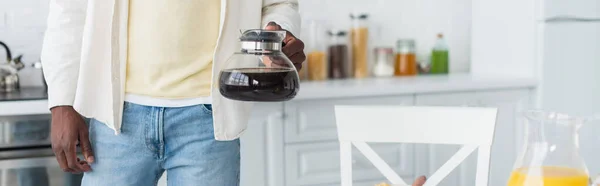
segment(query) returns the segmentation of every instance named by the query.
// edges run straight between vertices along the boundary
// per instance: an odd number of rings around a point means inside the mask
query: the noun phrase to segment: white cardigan
[[[120,132],[124,99],[127,45],[128,6],[129,0],[50,0],[50,6],[47,29],[42,52],[42,61],[44,68],[44,74],[48,85],[49,107],[72,105],[81,115],[98,120],[106,124],[118,134]],[[214,57],[212,97],[215,139],[220,140],[233,140],[239,138],[246,128],[252,106],[251,103],[228,100],[221,96],[216,85],[216,76],[224,66],[228,57],[240,49],[238,39],[241,29],[248,29],[264,27],[270,21],[276,22],[291,32],[296,33],[300,30],[300,20],[297,0],[222,0],[220,27],[220,33]]]

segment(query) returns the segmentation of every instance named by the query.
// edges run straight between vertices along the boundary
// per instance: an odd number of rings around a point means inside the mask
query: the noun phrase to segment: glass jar
[[[355,78],[364,78],[369,76],[368,50],[369,42],[368,16],[369,15],[361,13],[359,14],[352,14],[351,16],[352,20],[351,39],[352,46],[353,74]]]
[[[579,140],[578,129],[590,119],[575,117],[559,113],[539,111],[528,111],[525,115],[527,119],[523,150],[516,162],[507,186],[587,186],[592,183],[586,166],[583,159],[579,153]]]
[[[393,55],[393,49],[391,48],[381,47],[379,48],[375,48],[375,60],[376,62],[373,71],[374,76],[379,77],[389,77],[394,75],[394,69],[393,62],[394,64]]]
[[[218,81],[219,90],[222,96],[229,99],[240,101],[254,101],[261,102],[284,101],[290,100],[294,98],[299,90],[299,79],[297,71],[294,65],[285,55],[281,50],[286,31],[269,31],[256,29],[245,31],[240,38],[241,44],[241,51],[234,54],[226,61],[225,67],[220,73]]]
[[[330,30],[328,33],[330,40],[328,50],[329,71],[328,75],[330,79],[340,79],[347,78],[351,76],[350,54],[348,44],[349,39],[348,39],[346,31],[338,30]]]
[[[307,52],[307,71],[308,79],[312,81],[317,81],[326,80],[328,74],[327,67],[328,69],[327,58],[325,48],[327,47],[326,40],[326,35],[327,33],[323,22],[312,20],[308,24],[308,32],[309,36],[306,42],[307,46],[306,48]]]
[[[416,45],[414,39],[402,39],[397,41],[396,56],[395,64],[394,69],[394,76],[416,76],[418,73],[418,69],[416,55]]]

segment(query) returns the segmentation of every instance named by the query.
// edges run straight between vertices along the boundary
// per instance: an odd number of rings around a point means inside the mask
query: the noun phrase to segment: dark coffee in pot
[[[295,97],[299,89],[299,84],[296,71],[294,69],[280,68],[241,68],[239,69],[230,69],[224,70],[220,73],[219,84],[220,93],[225,97],[233,100],[244,101],[259,101],[263,102],[276,101],[288,101]]]

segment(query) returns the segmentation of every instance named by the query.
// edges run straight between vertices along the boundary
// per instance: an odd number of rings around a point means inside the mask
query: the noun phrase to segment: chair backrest
[[[449,107],[420,107],[390,106],[336,106],[335,111],[340,147],[340,153],[342,186],[352,186],[352,164],[351,149],[353,144],[392,184],[408,185],[395,173],[392,168],[381,159],[365,142],[414,143],[441,144],[455,144],[464,146],[433,174],[429,176],[426,186],[436,185],[473,152],[479,148],[478,153],[476,179],[476,186],[487,185],[489,168],[490,152],[493,139],[497,112],[497,108]]]

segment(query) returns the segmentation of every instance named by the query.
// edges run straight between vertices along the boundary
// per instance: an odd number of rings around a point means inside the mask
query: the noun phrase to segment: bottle
[[[328,77],[331,79],[342,79],[350,77],[351,71],[349,47],[348,46],[349,39],[348,39],[346,31],[338,30],[329,30],[328,34],[330,38],[329,44],[328,55],[329,68]]]
[[[443,34],[438,34],[438,38],[434,47],[432,51],[431,60],[431,66],[430,73],[433,74],[448,74],[449,72],[449,51],[448,47],[443,38]]]
[[[351,14],[352,21],[351,40],[352,46],[353,74],[355,78],[364,78],[369,76],[368,49],[368,39],[369,35],[368,22],[368,14]]]
[[[379,77],[389,77],[394,75],[393,58],[393,49],[391,48],[379,47],[381,48],[375,48],[375,51],[376,63],[373,69],[373,72],[374,76]]]
[[[417,61],[416,56],[416,50],[415,41],[411,39],[402,39],[397,41],[396,56],[395,64],[394,69],[394,76],[416,76],[418,73]]]
[[[307,71],[308,79],[312,81],[321,81],[327,79],[327,65],[328,67],[327,60],[325,49],[326,47],[326,31],[323,23],[314,20],[309,22],[308,26],[309,30],[309,39],[307,42],[307,47],[308,51],[307,58]]]

